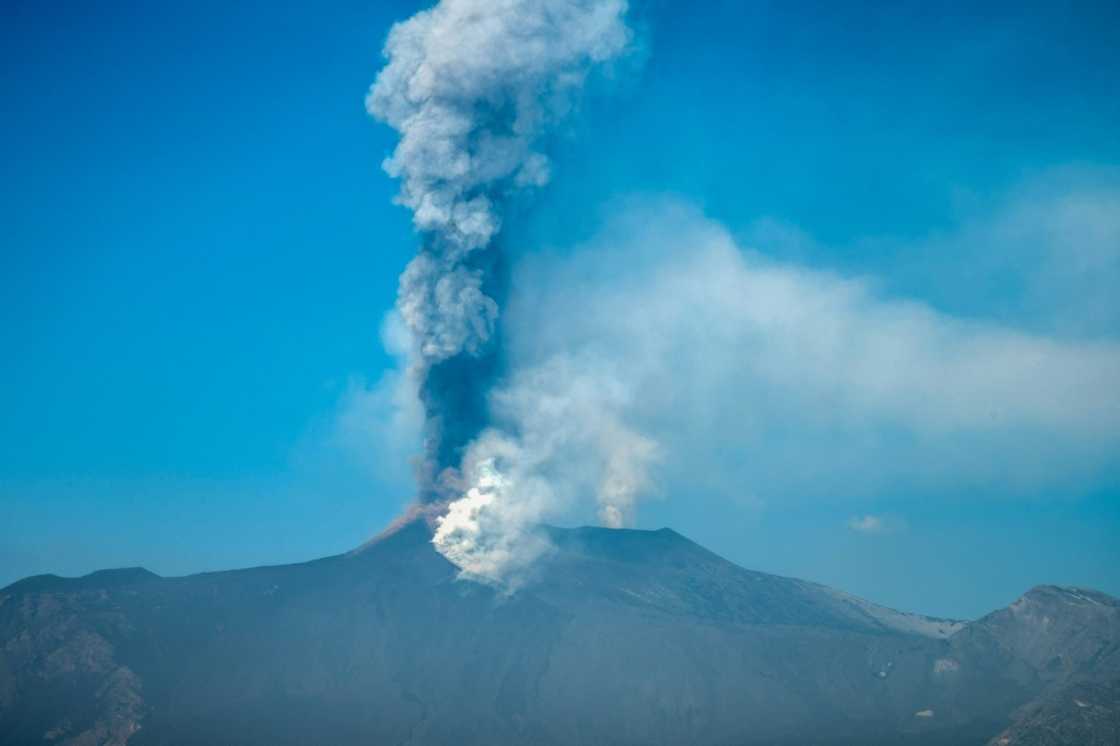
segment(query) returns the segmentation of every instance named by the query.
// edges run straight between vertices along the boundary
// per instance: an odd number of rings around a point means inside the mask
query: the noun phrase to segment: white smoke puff
[[[605,454],[604,472],[597,495],[599,506],[598,516],[602,524],[611,528],[621,528],[631,524],[637,497],[641,492],[650,488],[649,469],[658,456],[658,448],[655,442],[646,436],[622,426],[612,417],[605,428],[600,431],[598,440]]]
[[[611,372],[587,360],[575,361],[559,355],[544,364],[518,373],[508,387],[493,394],[495,415],[505,431],[490,429],[471,445],[462,471],[466,487],[459,499],[452,502],[436,533],[435,546],[470,577],[515,587],[523,578],[526,568],[544,552],[547,545],[535,530],[538,524],[577,508],[584,498],[595,495],[600,522],[614,528],[630,524],[638,497],[651,486],[650,471],[660,457],[656,443],[626,425],[619,413],[630,406],[630,393]]]
[[[498,585],[509,591],[516,589],[525,577],[525,572],[550,546],[546,539],[536,532],[538,520],[555,500],[549,482],[533,473],[537,466],[533,454],[526,454],[516,442],[496,431],[484,432],[472,445],[462,467],[464,481],[471,485],[462,497],[450,504],[446,513],[438,518],[433,543],[439,552],[460,568],[462,577]]]
[[[401,133],[399,145],[383,165],[389,174],[402,180],[399,202],[412,209],[415,227],[436,237],[425,250],[438,256],[402,279],[399,304],[420,348],[422,365],[481,348],[489,335],[498,306],[480,290],[481,283],[458,276],[445,288],[429,273],[454,274],[467,254],[488,245],[501,226],[500,203],[511,189],[542,186],[549,180],[549,160],[533,147],[546,125],[569,110],[571,95],[581,86],[590,67],[621,54],[631,37],[624,21],[626,0],[443,0],[434,7],[392,27],[384,51],[388,62],[366,96],[367,111]]]

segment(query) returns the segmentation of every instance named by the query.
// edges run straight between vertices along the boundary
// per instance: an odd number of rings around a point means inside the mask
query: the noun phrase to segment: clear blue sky
[[[385,525],[409,499],[407,483],[323,442],[352,381],[375,381],[392,362],[379,341],[379,327],[416,240],[406,211],[391,204],[397,187],[378,167],[395,135],[366,116],[362,99],[380,64],[379,51],[389,25],[424,6],[420,3],[342,3],[46,4],[16,1],[0,10],[0,84],[4,105],[0,190],[0,584],[34,573],[82,574],[105,566],[140,565],[167,574],[306,559],[349,549]],[[1048,249],[1028,226],[1025,240],[1001,228],[1013,216],[1084,195],[1105,212],[1106,228],[1085,238],[1114,280],[1120,248],[1107,220],[1120,184],[1120,47],[1114,42],[1120,14],[1115,3],[1011,5],[703,3],[682,14],[678,3],[634,1],[644,63],[592,88],[579,118],[552,143],[555,179],[512,228],[526,245],[564,246],[592,238],[606,205],[627,194],[672,194],[774,259],[846,275],[872,276],[887,295],[921,302],[945,314],[1067,339],[1117,341],[1117,305],[1095,286],[1038,287]],[[819,580],[888,604],[935,614],[972,616],[1007,603],[1036,582],[1081,584],[1120,594],[1120,485],[1113,432],[1091,467],[1070,480],[1008,494],[997,481],[960,489],[951,482],[852,491],[839,482],[831,499],[734,501],[667,495],[639,513],[641,527],[668,525],[751,568]],[[848,527],[853,516],[885,516],[892,529],[872,535]],[[1070,298],[1095,300],[1084,312]]]

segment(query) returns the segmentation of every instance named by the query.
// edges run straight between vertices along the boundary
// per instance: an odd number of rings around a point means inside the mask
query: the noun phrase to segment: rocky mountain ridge
[[[104,571],[73,580],[39,575],[0,589],[0,744],[384,743],[699,744],[1113,744],[1120,729],[1120,601],[1098,592],[1042,585],[1008,607],[968,623],[894,611],[814,583],[744,570],[669,530],[545,529],[555,548],[529,584],[513,595],[457,577],[456,569],[432,548],[428,526],[417,520],[354,552],[305,563],[164,579],[140,568]]]

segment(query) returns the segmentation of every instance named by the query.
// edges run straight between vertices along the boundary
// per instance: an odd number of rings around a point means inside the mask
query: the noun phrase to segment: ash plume
[[[477,454],[499,441],[503,464],[519,458],[518,433],[491,431],[489,394],[505,372],[499,318],[507,292],[507,264],[501,237],[503,210],[515,193],[547,184],[551,166],[539,143],[544,132],[568,113],[590,70],[622,54],[630,41],[625,0],[446,0],[392,27],[384,51],[387,61],[365,100],[369,113],[400,133],[400,143],[382,165],[401,185],[398,201],[412,211],[414,225],[421,235],[421,247],[400,278],[397,311],[412,337],[409,370],[424,409],[424,451],[418,474],[421,503],[450,503],[449,515],[462,515],[462,500],[517,489],[503,504],[532,504],[531,485],[502,477]],[[467,542],[454,547],[436,542],[439,549],[464,567]],[[611,490],[634,480],[621,468]]]

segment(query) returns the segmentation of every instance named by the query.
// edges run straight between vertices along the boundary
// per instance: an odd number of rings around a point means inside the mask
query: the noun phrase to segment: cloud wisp
[[[1120,283],[1120,169],[1081,165],[1049,169],[1027,177],[1009,190],[994,196],[962,195],[957,223],[951,229],[935,231],[919,239],[865,236],[837,250],[820,245],[798,228],[772,219],[758,219],[747,232],[747,245],[771,255],[802,258],[842,254],[845,261],[864,267],[875,261],[878,278],[899,295],[921,295],[952,314],[985,318],[1042,334],[1087,339],[1115,336],[1120,332],[1120,309],[1115,290]]]
[[[848,529],[857,533],[871,536],[897,533],[906,529],[906,521],[892,516],[869,514],[852,516],[846,523]]]

